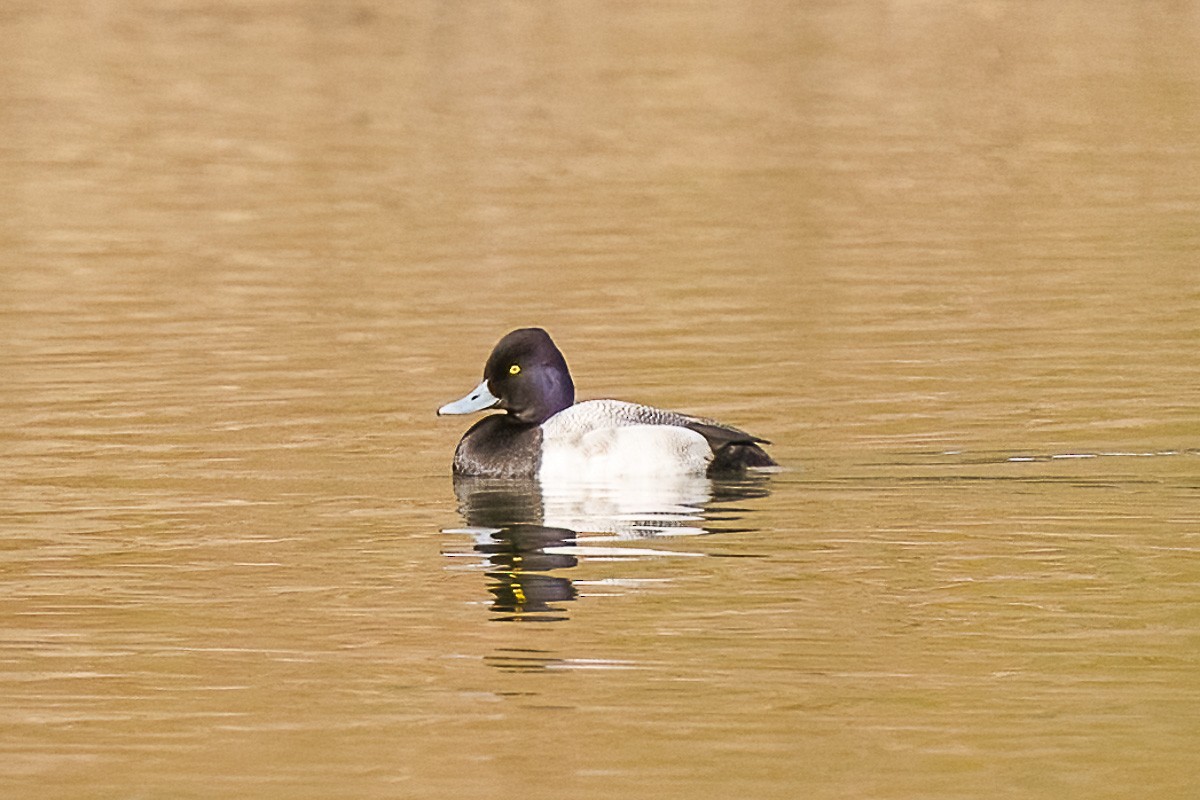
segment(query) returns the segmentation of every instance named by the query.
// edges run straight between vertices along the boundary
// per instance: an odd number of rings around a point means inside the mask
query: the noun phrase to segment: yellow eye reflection
[[[509,367],[508,371],[510,375],[516,375],[520,373],[521,369],[519,365],[514,364]]]

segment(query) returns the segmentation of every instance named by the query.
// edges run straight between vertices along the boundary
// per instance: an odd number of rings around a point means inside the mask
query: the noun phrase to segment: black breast
[[[463,437],[456,450],[453,465],[454,473],[461,475],[496,477],[534,477],[540,467],[542,435],[539,426],[514,421],[508,414],[495,414],[484,418],[471,427]]]

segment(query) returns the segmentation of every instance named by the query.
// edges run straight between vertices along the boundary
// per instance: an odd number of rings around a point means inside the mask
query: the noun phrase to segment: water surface
[[[285,3],[14,3],[0,14],[0,553],[0,787],[10,797],[633,797],[879,798],[1192,796],[1200,736],[1200,278],[1200,17],[1194,5],[831,3],[533,4]],[[489,348],[510,327],[544,325],[567,354],[581,397],[613,396],[723,419],[769,439],[784,472],[739,482],[554,492],[538,486],[451,481],[449,460],[465,421],[434,418],[434,410],[476,384]]]

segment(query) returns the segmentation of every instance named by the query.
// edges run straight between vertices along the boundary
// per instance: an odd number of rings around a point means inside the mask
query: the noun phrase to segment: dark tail
[[[757,444],[748,442],[731,442],[714,451],[714,459],[708,467],[708,476],[743,472],[748,468],[774,467],[779,465]]]

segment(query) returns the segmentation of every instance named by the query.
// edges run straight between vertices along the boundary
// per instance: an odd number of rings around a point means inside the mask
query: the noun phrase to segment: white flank
[[[650,407],[610,400],[599,400],[580,403],[562,411],[542,424],[542,463],[538,476],[544,480],[567,479],[578,481],[607,480],[624,476],[649,478],[704,473],[713,456],[706,439],[700,434],[671,422],[682,417]]]

